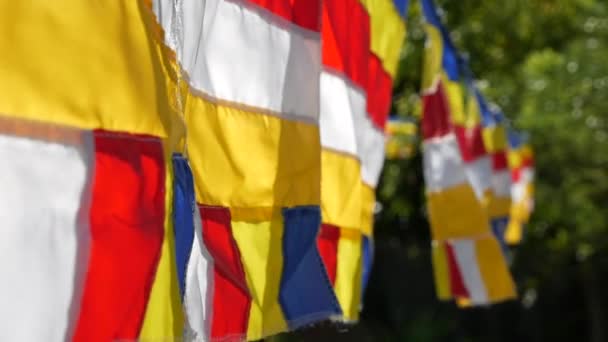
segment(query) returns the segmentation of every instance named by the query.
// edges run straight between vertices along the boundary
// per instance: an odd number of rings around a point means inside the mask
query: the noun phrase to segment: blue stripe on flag
[[[508,247],[505,240],[505,232],[509,221],[509,217],[502,217],[500,218],[491,219],[491,224],[492,230],[495,236],[499,242],[503,255],[508,256]]]
[[[373,264],[373,259],[374,249],[373,238],[363,235],[363,242],[362,246],[363,250],[362,257],[363,264],[362,275],[362,298],[361,303],[363,303],[363,296],[367,286],[371,272]]]
[[[439,29],[442,27],[440,19],[435,8],[435,6],[432,0],[422,0],[422,7],[424,16],[426,21],[430,24],[437,27]]]
[[[508,137],[509,145],[512,149],[516,149],[520,147],[523,143],[522,135],[518,132],[511,129],[509,129],[508,133]]]
[[[393,0],[395,6],[400,15],[403,19],[407,19],[408,0]]]
[[[290,329],[292,330],[332,316],[341,314],[340,308],[318,251],[316,241],[321,222],[320,208],[316,206],[303,206],[294,208],[284,208],[282,212],[284,220],[283,253],[283,271],[279,299]]]
[[[497,125],[494,119],[494,116],[487,103],[485,99],[478,89],[474,89],[475,93],[475,97],[477,101],[481,115],[482,127],[489,127]]]
[[[452,42],[446,29],[442,24],[434,4],[432,0],[422,0],[423,13],[426,21],[437,28],[441,33],[443,42],[442,61],[442,65],[449,79],[453,81],[459,81],[460,77],[459,61],[459,57],[457,51]]]
[[[445,43],[446,41],[444,38],[443,52],[442,61],[442,65],[448,77],[452,81],[460,81],[459,63],[457,54],[455,49],[450,45]]]
[[[183,298],[185,287],[185,279],[187,266],[190,255],[194,237],[194,211],[193,213],[195,203],[193,179],[190,167],[186,159],[180,154],[174,154],[172,159],[174,172],[174,191],[173,214],[173,220],[175,244],[175,252],[178,277],[180,292],[180,298]]]

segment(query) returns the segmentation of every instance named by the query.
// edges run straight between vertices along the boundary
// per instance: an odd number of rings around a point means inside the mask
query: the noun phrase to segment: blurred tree
[[[525,240],[515,251],[513,270],[520,295],[520,300],[485,308],[459,310],[451,303],[441,303],[435,299],[430,258],[430,239],[426,213],[420,153],[416,153],[411,160],[386,162],[378,196],[383,208],[376,223],[376,257],[361,322],[345,331],[331,324],[275,338],[284,341],[332,340],[341,341],[608,341],[608,299],[603,290],[608,284],[608,182],[608,3],[601,0],[513,0],[507,1],[441,0],[442,17],[457,47],[469,58],[479,86],[489,99],[501,106],[514,127],[529,132],[536,155],[536,208],[526,232]],[[415,116],[419,111],[419,89],[424,36],[418,1],[413,1],[409,11],[408,36],[395,86],[393,112],[401,116]]]

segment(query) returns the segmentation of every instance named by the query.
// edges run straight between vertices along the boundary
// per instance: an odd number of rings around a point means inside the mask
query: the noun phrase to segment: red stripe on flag
[[[230,211],[226,208],[200,206],[203,230],[203,240],[214,261],[214,280],[211,337],[220,339],[229,336],[244,336],[247,330],[251,301],[248,290],[240,253],[232,235]]]
[[[322,55],[323,65],[342,73],[355,84],[363,89],[367,89],[368,71],[368,61],[370,41],[370,21],[368,13],[358,0],[328,0],[323,2],[322,29],[322,36],[323,44]]]
[[[522,167],[518,167],[511,170],[511,178],[514,183],[518,182],[521,180],[523,169]]]
[[[494,171],[498,171],[507,169],[508,165],[507,156],[505,151],[502,151],[492,154],[492,163],[493,169]]]
[[[158,139],[123,134],[95,131],[95,169],[90,216],[91,245],[89,263],[74,341],[107,341],[119,339],[137,339],[160,255],[164,232],[165,198],[165,169],[162,146]]]
[[[526,157],[522,159],[522,165],[520,165],[524,168],[529,168],[533,167],[534,163],[534,161],[533,157]]]
[[[375,125],[383,131],[389,114],[392,97],[392,80],[389,74],[384,70],[381,59],[371,52],[369,55],[368,73],[369,71],[367,93],[367,109],[368,113]]]
[[[450,284],[451,292],[454,297],[463,297],[468,298],[469,294],[464,284],[460,270],[455,258],[454,251],[451,245],[447,242],[445,242],[446,251],[448,262],[449,273],[450,279]]]
[[[340,236],[340,229],[335,226],[327,224],[322,224],[320,232],[316,242],[322,259],[332,286],[335,284],[337,264],[337,260],[338,244]]]
[[[438,82],[436,91],[431,94],[423,95],[423,112],[421,125],[424,139],[428,139],[443,136],[449,133],[451,129],[450,112],[442,82]]]
[[[319,0],[248,0],[251,2],[271,12],[276,15],[281,17],[295,24],[313,31],[320,31],[320,12],[321,8]]]
[[[484,144],[482,134],[482,128],[479,124],[473,127],[464,127],[457,124],[454,129],[460,148],[463,161],[466,163],[471,162],[488,154],[487,153]]]

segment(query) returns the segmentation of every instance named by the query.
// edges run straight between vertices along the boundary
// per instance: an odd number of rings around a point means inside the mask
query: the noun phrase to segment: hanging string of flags
[[[373,245],[373,211],[375,203],[375,190],[384,161],[385,127],[391,102],[392,80],[397,70],[400,48],[405,36],[404,12],[406,1],[368,0],[324,0],[323,5],[322,37],[323,45],[322,58],[320,127],[321,133],[321,196],[322,224],[318,244],[323,261],[342,310],[342,321],[353,322],[358,319],[363,288],[368,279],[372,263]]]
[[[0,102],[0,156],[9,162],[0,167],[0,215],[3,219],[3,271],[17,276],[2,285],[0,335],[1,340],[153,340],[187,338],[198,340],[253,340],[327,319],[357,321],[362,291],[371,267],[374,193],[384,159],[384,127],[390,106],[392,85],[405,32],[406,0],[322,1],[296,0],[141,0],[104,2],[103,6],[86,6],[76,1],[34,6],[3,3],[1,26],[9,34],[0,36],[0,46],[10,52],[0,60],[3,81]],[[18,325],[36,325],[38,329],[18,329]]]
[[[189,234],[186,239],[175,238],[175,252],[184,256],[176,266],[184,285],[176,304],[168,302],[163,292],[152,292],[149,308],[157,304],[160,308],[147,315],[140,337],[180,336],[182,332],[157,314],[183,315],[173,309],[183,307],[185,324],[190,334],[201,340],[255,340],[340,315],[341,311],[319,258],[315,242],[321,219],[320,203],[319,80],[321,45],[320,34],[321,2],[307,3],[303,1],[193,1],[159,0],[152,3],[166,45],[174,51],[183,84],[178,88],[187,130],[186,147],[179,158],[185,158],[192,171],[194,198],[182,215],[195,215],[183,229]]]
[[[527,137],[520,133],[511,130],[508,133],[508,164],[512,179],[511,191],[512,203],[508,226],[505,232],[505,241],[509,244],[519,244],[523,238],[523,230],[524,226],[529,220],[531,214],[534,208],[534,157],[532,148],[528,142]]]
[[[0,216],[3,222],[0,270],[14,277],[0,285],[0,340],[167,340],[228,341],[255,340],[325,320],[356,323],[373,261],[373,219],[376,189],[385,158],[406,158],[412,153],[418,128],[410,120],[388,119],[392,88],[406,31],[407,0],[162,0],[106,1],[100,7],[70,0],[28,7],[14,1],[0,5],[0,31],[0,48],[6,52],[0,62],[0,159]],[[422,128],[425,178],[433,236],[433,259],[438,295],[442,299],[455,298],[463,305],[489,304],[516,296],[503,251],[506,245],[518,243],[533,206],[533,157],[523,137],[506,128],[503,114],[488,106],[470,80],[464,84],[458,56],[430,0],[422,0],[428,36],[424,70]]]
[[[432,252],[437,295],[441,300],[454,299],[460,306],[485,305],[516,297],[515,288],[507,266],[508,251],[507,243],[517,243],[520,238],[521,226],[527,219],[532,207],[530,203],[532,197],[531,170],[521,176],[522,165],[531,165],[530,156],[523,162],[522,153],[530,154],[530,150],[514,152],[507,142],[508,131],[505,119],[501,112],[490,107],[474,84],[472,75],[465,61],[460,57],[439,17],[432,0],[422,0],[427,38],[424,60],[423,83],[422,87],[423,111],[421,122],[423,139],[424,174],[427,187],[428,208],[433,238]],[[516,191],[511,185],[514,173],[521,179]]]

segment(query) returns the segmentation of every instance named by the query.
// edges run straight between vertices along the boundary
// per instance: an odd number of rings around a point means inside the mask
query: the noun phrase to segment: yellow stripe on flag
[[[486,238],[482,238],[475,241],[477,260],[480,272],[487,292],[489,302],[497,302],[517,297],[515,287],[499,243],[492,235]]]
[[[425,44],[425,50],[423,62],[422,83],[422,90],[427,91],[432,89],[437,79],[442,74],[442,60],[443,42],[440,31],[434,26],[429,24],[424,25],[427,36]]]
[[[461,184],[438,192],[428,193],[428,208],[433,238],[439,240],[444,240],[452,238],[469,238],[473,236],[486,234],[490,231],[488,217],[484,209],[469,184]]]
[[[523,234],[523,223],[518,220],[511,217],[508,224],[507,228],[505,232],[505,240],[508,244],[513,245],[518,244],[521,242]]]
[[[161,256],[148,302],[142,328],[140,333],[139,340],[144,341],[153,341],[161,339],[174,339],[183,336],[184,320],[179,288],[175,256],[175,247],[173,221],[173,196],[174,176],[171,155],[173,151],[168,145],[164,143],[166,164],[165,195],[165,209],[164,238],[161,250]]]
[[[362,236],[359,231],[351,229],[341,229],[338,244],[336,272],[336,277],[334,289],[343,313],[344,322],[357,321],[359,317],[359,313],[361,297],[362,275]]]
[[[460,83],[448,79],[447,75],[443,74],[442,77],[443,83],[445,88],[445,92],[449,102],[450,118],[454,124],[463,125],[474,125],[476,121],[469,122],[464,110],[464,98],[462,85]]]
[[[361,225],[361,196],[362,188],[360,163],[355,157],[334,151],[323,149],[321,153],[322,176],[321,177],[321,192],[322,196],[321,205],[323,222],[341,227],[347,227],[353,229],[358,229]]]
[[[522,165],[523,161],[522,149],[520,148],[516,148],[518,149],[512,149],[508,151],[507,156],[509,168],[512,169],[518,168]]]
[[[392,0],[361,0],[362,4],[364,5],[370,16],[371,42],[371,51],[377,55],[382,62],[384,68],[390,75],[393,79],[397,71],[401,48],[406,35],[406,28],[405,23],[395,7]]]
[[[195,178],[197,202],[205,204],[235,208],[266,207],[291,207],[301,205],[320,205],[320,188],[310,184],[320,184],[320,143],[318,126],[306,123],[281,119],[277,117],[248,111],[236,107],[211,102],[198,96],[189,95],[186,102],[186,119],[189,129],[187,144],[188,152]]]
[[[169,126],[174,112],[168,100],[162,58],[158,57],[157,40],[154,31],[152,14],[147,6],[140,1],[107,1],[91,3],[74,0],[56,2],[42,2],[35,5],[19,1],[4,1],[0,3],[0,33],[0,50],[4,52],[0,62],[0,112],[7,116],[65,125],[86,129],[101,129],[165,137],[169,135]]]
[[[481,122],[481,113],[478,102],[476,98],[475,93],[470,92],[467,99],[466,104],[466,117],[463,122],[454,122],[460,125],[462,125],[466,127],[471,128],[478,126]]]
[[[273,334],[289,330],[283,314],[279,300],[280,283],[283,265],[282,247],[283,229],[283,218],[281,213],[278,209],[265,221],[256,221],[259,217],[257,212],[252,218],[245,211],[232,211],[232,227],[233,235],[239,249],[246,276],[247,283],[252,300],[249,317],[247,340],[257,340]]]
[[[373,233],[374,209],[376,201],[375,189],[364,183],[362,185],[362,192],[361,227],[361,231],[365,236],[372,237]]]
[[[183,337],[184,325],[184,316],[177,275],[173,219],[173,198],[174,176],[172,160],[173,153],[177,152],[182,153],[184,148],[185,124],[182,116],[177,113],[177,77],[178,67],[175,61],[175,53],[162,43],[161,29],[150,11],[150,4],[140,6],[148,29],[153,38],[150,50],[157,54],[158,62],[158,71],[163,72],[154,74],[157,87],[166,93],[167,105],[174,110],[165,122],[164,126],[168,134],[168,138],[163,140],[163,145],[166,170],[165,189],[165,209],[164,238],[161,250],[161,255],[148,301],[139,340],[144,341],[153,341],[161,339],[174,339]],[[163,110],[164,104],[156,110]]]
[[[496,126],[486,127],[482,129],[482,135],[485,147],[488,153],[495,153],[501,151],[507,150],[507,137],[505,127],[501,125]]]
[[[511,199],[508,197],[496,197],[491,192],[486,196],[487,210],[488,216],[491,218],[495,218],[504,217],[509,215],[511,210]]]
[[[436,293],[439,300],[447,300],[453,297],[452,296],[450,285],[450,273],[447,261],[447,256],[445,248],[445,243],[441,241],[433,241],[432,246],[432,260],[435,283]]]

